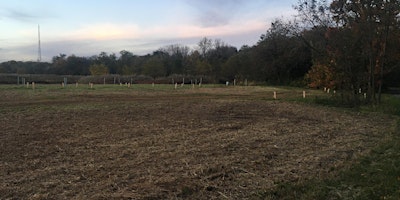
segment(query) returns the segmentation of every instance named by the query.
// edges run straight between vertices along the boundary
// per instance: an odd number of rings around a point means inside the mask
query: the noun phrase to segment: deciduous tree
[[[103,64],[92,64],[89,69],[92,76],[93,75],[107,75],[109,72],[108,68]]]

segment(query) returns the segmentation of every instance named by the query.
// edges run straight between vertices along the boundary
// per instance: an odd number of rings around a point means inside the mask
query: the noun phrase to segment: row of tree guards
[[[31,85],[30,82],[27,82],[23,84],[27,86],[25,87],[28,88],[32,87],[32,88],[34,91],[36,86],[35,82],[31,82]],[[67,86],[67,78],[64,78],[64,80],[61,84],[62,88],[68,87]],[[277,93],[275,90],[273,93],[273,97],[276,101],[277,97]],[[92,90],[94,87],[94,83],[88,83],[89,86]],[[129,88],[131,87],[131,83],[125,83],[125,85],[125,86]],[[306,91],[303,91],[302,95],[304,99],[305,97],[306,99]],[[178,84],[179,83],[175,82],[174,87],[176,89],[178,88]],[[80,83],[76,82],[75,85],[76,88],[78,88]],[[197,84],[191,83],[193,90]],[[185,85],[183,81],[180,85],[182,87]],[[198,86],[201,87],[202,82],[199,82]],[[229,86],[229,82],[226,82],[226,86]],[[121,83],[118,85],[123,86],[124,84]],[[156,86],[154,85],[156,84],[152,83],[152,87]],[[325,90],[326,91],[328,91],[328,94],[330,89],[326,90],[326,87]],[[234,84],[235,86],[235,82],[234,80]]]
[[[118,77],[113,77],[113,85],[127,83],[134,84],[134,79],[132,78],[131,77],[129,82],[121,82],[121,79],[117,78]],[[200,79],[190,79],[190,84],[201,85],[203,82],[203,78],[198,78]],[[18,76],[17,77],[17,85],[21,85],[19,84],[26,85],[26,82],[27,84],[26,78]],[[185,81],[185,78],[182,78],[182,81],[178,81],[173,78],[172,77],[171,82],[172,84],[179,83],[177,84],[182,84],[189,83],[189,81]],[[226,84],[227,86],[232,84],[235,86],[236,86],[238,82],[235,78],[232,82],[226,81]],[[61,83],[63,87],[66,87],[68,83],[68,78],[66,77],[64,77],[62,83]],[[246,79],[245,78],[241,85],[248,86],[248,80]],[[104,86],[105,85],[110,83],[108,82],[107,84],[107,79],[106,77],[102,77]]]
[[[32,88],[34,91],[36,86],[35,82],[32,82],[31,85],[29,82],[26,82],[26,87],[29,88],[30,88],[30,84]],[[67,86],[66,79],[61,84],[62,88],[65,88]],[[273,93],[273,98],[276,99],[277,99],[277,93],[275,90]],[[90,83],[88,84],[91,89],[93,89],[94,85],[94,83]],[[303,91],[303,98],[306,98],[306,91]],[[125,86],[130,87],[131,87],[131,84],[129,83],[125,83]],[[178,83],[175,83],[174,86],[175,89],[179,88],[178,87]],[[75,83],[75,84],[76,89],[79,85],[79,83]],[[182,83],[179,85],[182,87],[186,84]],[[191,84],[193,89],[194,87],[195,89],[195,84]],[[197,85],[200,87],[201,87],[201,82]],[[154,85],[156,84],[152,83],[152,87],[156,86]],[[120,82],[120,86],[123,86],[122,82],[121,84]],[[229,85],[227,81],[227,86]]]
[[[31,82],[31,84],[28,82],[24,83],[25,80],[23,80],[23,84],[28,88],[32,87],[32,88],[34,91],[36,86],[35,82]],[[62,88],[68,87],[67,86],[67,78],[64,78],[64,80],[61,84]],[[359,91],[359,95],[360,93],[364,98],[365,99],[367,98],[367,94],[365,93],[366,92],[362,93],[362,89],[360,87]],[[273,99],[277,100],[278,98],[278,93],[275,91],[273,91]],[[123,84],[121,83],[118,85],[122,86],[124,85],[129,88],[130,88],[132,84],[131,83],[127,83]],[[201,87],[202,83],[200,82],[197,84],[191,83],[193,84],[191,84],[193,89],[194,89],[196,85],[198,85],[198,87]],[[330,88],[328,88],[324,87],[324,92],[327,92],[325,93],[330,94],[331,92]],[[94,83],[88,83],[89,87],[92,89],[94,88]],[[306,98],[306,92],[307,91],[303,90],[302,95],[303,98]],[[178,88],[178,84],[179,83],[175,82],[174,87],[176,89]],[[180,88],[181,87],[185,86],[184,81],[180,84]],[[77,81],[75,84],[76,89],[77,87],[78,89],[79,84]],[[335,96],[336,93],[336,90],[332,90],[334,91],[332,92]],[[229,82],[226,82],[226,86],[229,86]],[[155,87],[155,83],[152,83],[152,87]],[[234,80],[234,84],[235,86],[235,82]]]
[[[26,79],[21,77],[17,77],[17,81],[19,85],[20,83],[24,85],[28,88],[32,87],[34,91],[36,86],[35,82],[26,82]],[[173,79],[172,78],[172,82],[173,84],[175,89],[177,89],[179,84],[181,88],[185,85],[185,78],[183,78],[181,83],[180,84]],[[192,79],[190,85],[191,83],[193,90],[197,84],[199,88],[202,86],[202,79],[198,82],[197,78],[194,82]],[[68,78],[64,76],[63,81],[61,84],[62,88],[63,88],[67,87],[68,83]],[[324,92],[328,94],[333,93],[335,95],[336,93],[336,89],[331,92],[331,88],[324,87]],[[125,85],[125,86],[130,88],[132,84],[132,80],[131,78],[131,82],[127,82],[124,84],[120,82],[119,85],[121,86]],[[361,87],[358,92],[361,95],[366,99],[367,97],[367,93],[363,93]],[[273,93],[273,99],[278,99],[278,94],[275,90]],[[88,86],[93,90],[94,84],[95,83],[89,82]],[[306,91],[302,91],[302,97],[306,99]],[[231,85],[230,81],[226,81],[226,86],[227,86]],[[236,79],[234,79],[233,82],[233,86],[236,86]],[[79,85],[80,84],[76,81],[75,85],[76,89]],[[104,77],[103,81],[104,79],[103,85],[107,84]],[[247,86],[247,79],[245,79],[245,84],[243,85]],[[154,87],[156,83],[152,82],[152,87]],[[114,79],[114,85],[116,81],[116,80],[115,76]]]

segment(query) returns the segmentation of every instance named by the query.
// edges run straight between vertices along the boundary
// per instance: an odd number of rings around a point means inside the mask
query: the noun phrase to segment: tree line
[[[266,82],[272,84],[288,84],[296,80],[302,80],[304,75],[311,66],[311,52],[303,42],[298,38],[273,36],[271,32],[271,38],[262,38],[259,43],[253,47],[243,46],[239,49],[228,44],[219,39],[210,39],[206,37],[202,38],[194,49],[180,44],[169,45],[158,49],[150,54],[139,56],[125,50],[119,52],[119,54],[102,52],[98,55],[88,57],[84,57],[73,55],[60,54],[53,57],[51,62],[31,62],[11,61],[0,63],[0,73],[37,74],[78,75],[104,75],[108,74],[131,75],[146,75],[154,78],[163,77],[167,77],[172,75],[201,76],[207,77],[214,82],[222,82],[235,79],[262,82]]]
[[[300,20],[294,24],[294,29],[303,30],[297,32],[299,37],[303,39],[308,46],[312,49],[312,59],[313,65],[306,75],[307,82],[313,87],[325,87],[336,88],[343,91],[342,96],[343,100],[355,105],[359,105],[362,97],[358,93],[365,93],[366,99],[366,103],[373,104],[378,104],[381,100],[381,95],[384,88],[390,86],[399,86],[399,82],[398,78],[400,74],[400,50],[398,47],[400,43],[400,28],[399,24],[400,2],[396,0],[334,0],[329,4],[324,0],[299,0],[298,5],[294,7],[298,11]]]
[[[360,104],[360,89],[367,94],[366,103],[376,104],[380,102],[382,90],[391,86],[399,86],[400,64],[400,25],[399,20],[400,2],[396,0],[334,0],[329,3],[325,0],[299,0],[294,7],[298,14],[291,19],[276,19],[265,33],[261,35],[259,41],[253,46],[243,46],[239,49],[228,44],[219,39],[202,38],[194,49],[178,44],[165,46],[149,54],[141,56],[135,55],[131,52],[124,50],[117,55],[113,53],[109,54],[105,52],[89,57],[61,54],[53,57],[50,63],[8,61],[0,64],[0,73],[31,73],[73,75],[100,75],[109,74],[132,75],[146,75],[154,78],[161,77],[167,77],[175,74],[207,77],[215,82],[220,82],[234,79],[281,85],[306,85],[313,88],[319,88],[326,87],[342,91],[342,99],[355,105]]]

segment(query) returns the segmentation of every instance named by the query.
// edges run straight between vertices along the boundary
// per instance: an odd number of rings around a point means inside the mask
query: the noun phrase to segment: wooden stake
[[[175,83],[175,89],[177,89],[178,85],[179,84]]]
[[[275,90],[273,93],[273,98],[276,99],[277,99],[277,94]]]
[[[27,82],[26,85],[27,88],[29,88],[29,82]]]
[[[306,93],[307,92],[303,91],[303,98],[306,98]]]

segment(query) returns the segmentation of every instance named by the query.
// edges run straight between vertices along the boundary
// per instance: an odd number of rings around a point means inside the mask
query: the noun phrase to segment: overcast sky
[[[109,53],[118,53],[122,50],[126,50],[138,55],[146,54],[166,45],[173,44],[180,44],[194,47],[203,36],[213,39],[220,39],[229,44],[239,48],[243,45],[254,45],[262,34],[266,32],[272,20],[283,17],[289,17],[295,14],[292,5],[296,4],[298,0],[0,0],[0,62],[11,60],[34,61],[38,58],[38,23],[40,25],[42,56],[42,61],[50,61],[52,57],[61,53],[69,55],[86,56],[96,55],[103,51]]]

